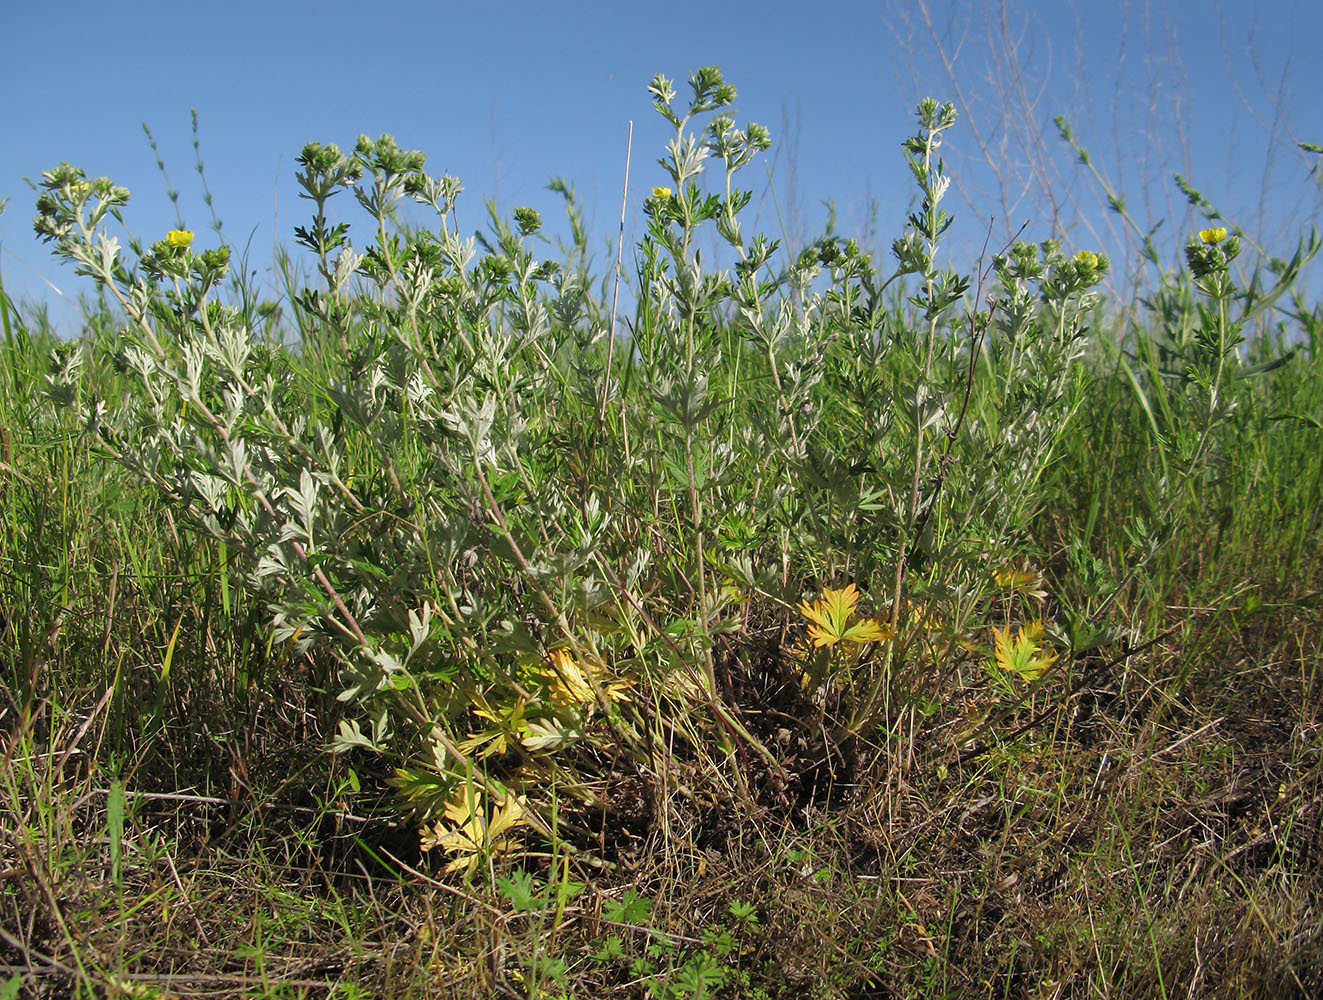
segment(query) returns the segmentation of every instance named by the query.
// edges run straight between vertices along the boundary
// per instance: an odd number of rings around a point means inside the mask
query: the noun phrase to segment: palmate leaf
[[[483,707],[474,707],[473,714],[492,722],[493,726],[470,735],[458,743],[459,749],[467,755],[480,750],[477,756],[484,757],[505,754],[528,730],[528,722],[525,717],[526,705],[521,698],[517,698],[508,711]]]
[[[1057,654],[1044,644],[1045,632],[1041,623],[1033,622],[1021,627],[1012,641],[1009,624],[1003,631],[993,626],[995,666],[1004,673],[1015,673],[1028,683],[1039,678],[1057,659]]]
[[[524,805],[519,796],[508,794],[491,809],[490,819],[482,791],[470,785],[460,787],[444,807],[445,820],[421,831],[420,846],[424,852],[437,846],[455,858],[444,869],[449,872],[461,871],[470,876],[489,854],[507,853],[519,850],[523,843],[511,833],[512,829],[526,822]]]
[[[541,672],[541,677],[546,681],[551,701],[558,706],[581,706],[593,703],[596,697],[594,688],[600,689],[603,699],[608,703],[629,700],[628,690],[631,682],[620,680],[604,680],[597,678],[590,666],[576,659],[569,650],[561,648],[550,651],[548,667]]]
[[[812,605],[802,601],[797,608],[809,622],[808,633],[816,647],[829,647],[842,642],[863,643],[883,641],[892,637],[893,633],[878,621],[872,618],[849,624],[857,605],[859,596],[856,585],[852,583],[838,590],[824,588],[822,597]]]

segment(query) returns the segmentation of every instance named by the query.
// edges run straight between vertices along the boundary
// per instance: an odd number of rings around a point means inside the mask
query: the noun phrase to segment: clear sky
[[[63,160],[131,188],[127,225],[151,240],[178,224],[141,124],[150,125],[199,247],[214,245],[191,144],[190,108],[198,111],[202,161],[227,237],[265,275],[273,246],[306,221],[308,203],[296,199],[295,157],[310,139],[351,147],[358,133],[392,133],[401,146],[427,152],[429,173],[454,173],[465,182],[459,222],[468,231],[484,225],[484,199],[495,199],[502,213],[527,204],[555,217],[560,203],[545,187],[551,176],[565,176],[583,195],[604,270],[617,229],[628,121],[635,122],[628,232],[637,233],[641,192],[664,179],[656,162],[667,131],[645,91],[657,71],[675,79],[683,97],[691,69],[716,63],[738,90],[737,121],[759,120],[772,131],[774,150],[747,172],[760,228],[795,242],[820,234],[831,198],[846,235],[868,229],[881,247],[898,234],[913,194],[898,151],[921,95],[955,100],[963,116],[944,149],[958,186],[952,264],[969,266],[991,218],[995,234],[1020,227],[1035,240],[1062,229],[1068,243],[1126,253],[1097,187],[1056,137],[1052,117],[1063,113],[1145,227],[1166,218],[1159,242],[1173,257],[1192,223],[1170,175],[1182,171],[1235,221],[1283,254],[1303,224],[1320,224],[1321,191],[1295,141],[1323,142],[1323,98],[1316,61],[1323,46],[1323,4],[1316,0],[1086,0],[878,0],[874,2],[728,2],[428,3],[175,2],[66,0],[55,6],[12,0],[0,49],[0,197],[11,199],[0,221],[0,273],[15,298],[50,301],[57,325],[77,326],[68,303],[86,285],[31,235],[34,194],[26,182]],[[347,200],[338,208],[351,223],[361,218]],[[768,166],[782,212],[772,209]]]

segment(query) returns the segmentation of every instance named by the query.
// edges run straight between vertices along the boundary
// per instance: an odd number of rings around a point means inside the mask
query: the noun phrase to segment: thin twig
[[[606,407],[609,395],[609,388],[616,330],[616,321],[623,253],[623,245],[632,144],[633,123],[630,119],[628,134],[624,181],[622,192],[621,214],[618,240],[617,255],[606,367],[604,376],[603,393],[599,411],[599,424],[604,424]]]
[[[185,793],[159,793],[137,792],[125,790],[121,793],[126,800],[140,800],[148,802],[172,802],[224,806],[251,806],[255,809],[334,817],[339,820],[356,823],[381,823],[394,829],[400,825],[394,821],[381,818],[360,816],[341,810],[331,810],[269,802],[252,803],[248,800],[232,798],[207,796]],[[88,789],[88,794],[108,795],[110,790],[102,788]]]
[[[211,942],[194,908],[169,851],[164,851],[163,855],[171,874],[173,880],[181,895],[181,901],[188,913],[198,934],[198,942],[205,947],[211,947]]]
[[[76,974],[76,970],[64,964],[55,958],[27,945],[0,927],[0,939],[18,951],[28,964],[24,966],[17,966],[8,965],[4,967],[7,972],[20,971],[30,975],[40,974],[41,970],[32,967],[33,958],[44,966],[71,975]]]
[[[910,537],[918,539],[922,534],[941,495],[949,467],[953,459],[953,448],[965,420],[974,384],[977,364],[987,328],[997,304],[995,300],[990,301],[985,323],[980,325],[977,315],[977,306],[983,286],[996,262],[984,267],[988,242],[991,236],[992,220],[989,218],[989,226],[979,258],[978,277],[974,298],[974,308],[968,316],[970,329],[970,355],[966,380],[961,407],[956,420],[947,431],[947,439],[945,449],[938,462],[938,469],[934,478],[932,495],[916,521]],[[998,253],[1003,255],[1009,247],[1024,232],[1026,222]]]

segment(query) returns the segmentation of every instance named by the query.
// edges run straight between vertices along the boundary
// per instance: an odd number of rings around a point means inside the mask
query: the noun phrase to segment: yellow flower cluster
[[[171,246],[185,248],[191,245],[194,235],[192,231],[186,230],[170,230],[167,235],[167,240]]]
[[[1223,241],[1228,237],[1228,230],[1224,227],[1215,227],[1201,230],[1199,234],[1201,240],[1206,244],[1214,245]]]
[[[652,193],[653,197],[661,199],[671,197],[673,193],[671,188],[664,186],[656,186],[652,188]]]

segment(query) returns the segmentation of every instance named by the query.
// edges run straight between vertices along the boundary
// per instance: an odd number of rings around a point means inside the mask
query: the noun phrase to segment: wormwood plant
[[[43,174],[36,230],[117,303],[125,327],[112,357],[69,351],[54,361],[49,394],[84,423],[106,455],[154,486],[193,529],[224,541],[247,580],[270,600],[274,641],[336,656],[348,713],[332,749],[370,751],[389,759],[402,800],[456,869],[472,873],[489,853],[521,846],[525,827],[548,836],[553,789],[560,798],[558,837],[575,836],[574,803],[605,809],[604,776],[624,762],[666,775],[660,761],[684,754],[740,792],[751,760],[778,763],[717,664],[720,650],[742,663],[752,629],[803,609],[823,656],[792,646],[787,657],[842,740],[889,729],[902,712],[924,702],[976,629],[1001,621],[1007,580],[1026,593],[1037,575],[1019,569],[1028,523],[1050,491],[1058,443],[1087,389],[1080,359],[1105,257],[1017,243],[973,277],[940,266],[940,243],[950,226],[941,143],[957,117],[952,106],[925,99],[903,150],[920,194],[884,275],[856,242],[829,236],[790,256],[771,238],[743,233],[740,172],[771,143],[761,125],[735,126],[734,89],[711,66],[692,73],[687,104],[660,74],[648,87],[655,108],[674,128],[643,209],[647,231],[637,250],[637,304],[627,341],[610,350],[600,305],[591,303],[581,228],[565,264],[537,256],[541,218],[530,208],[490,217],[487,233],[459,235],[457,178],[427,174],[424,154],[361,135],[352,150],[312,142],[301,150],[297,180],[314,213],[295,239],[314,256],[318,282],[294,293],[301,343],[294,351],[256,336],[245,314],[218,297],[230,264],[227,247],[201,249],[183,228],[132,254],[107,230],[129,199],[127,190],[65,164]],[[346,195],[369,219],[360,245],[330,207]],[[115,400],[98,390],[110,365],[128,388]],[[431,213],[431,226],[404,223],[407,202]],[[862,596],[877,617],[850,621]],[[723,249],[704,255],[706,226]],[[1024,677],[1051,652],[1014,668]]]

